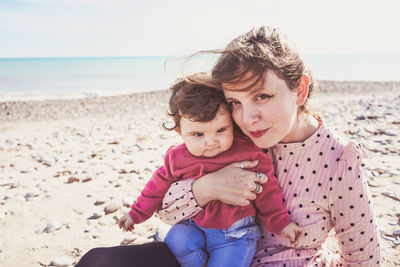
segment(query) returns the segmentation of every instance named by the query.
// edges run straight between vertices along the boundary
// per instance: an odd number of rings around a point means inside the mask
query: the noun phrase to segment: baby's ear
[[[179,128],[177,126],[174,130],[180,135],[181,135],[181,132]]]

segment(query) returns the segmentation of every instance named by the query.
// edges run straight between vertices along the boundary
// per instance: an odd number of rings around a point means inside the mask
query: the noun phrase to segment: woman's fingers
[[[244,170],[250,168],[256,167],[258,164],[258,160],[253,160],[255,161],[244,161],[233,163],[234,166]],[[263,184],[267,182],[268,181],[268,177],[265,174],[261,173],[255,173],[255,176],[254,181],[258,183]]]
[[[234,163],[234,166],[242,169],[252,168],[257,166],[258,164],[258,160],[253,160],[255,161],[243,161]]]
[[[225,203],[233,205],[246,206],[250,204],[250,201],[255,200],[258,194],[262,192],[262,186],[259,185],[267,181],[266,175],[258,174],[252,171],[247,170],[247,168],[253,168],[257,166],[258,160],[252,161],[244,161],[232,163],[213,173],[206,174],[201,178],[196,180],[193,184],[192,188],[194,196],[200,206],[204,206],[210,201],[215,200],[219,200]]]
[[[267,175],[266,175],[262,173],[256,173],[255,176],[256,176],[256,180],[254,180],[258,183],[263,184],[267,182],[268,180],[268,179]]]
[[[255,189],[251,191],[253,192],[252,193],[258,194],[262,192],[263,190],[262,186],[258,183],[256,181],[255,185]]]

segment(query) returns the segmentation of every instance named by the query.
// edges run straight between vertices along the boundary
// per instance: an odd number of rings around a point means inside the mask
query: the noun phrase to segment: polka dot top
[[[371,197],[365,179],[362,160],[365,156],[364,150],[354,143],[343,144],[321,123],[319,129],[305,141],[301,143],[279,144],[265,151],[273,160],[277,178],[283,193],[283,200],[288,210],[291,220],[304,228],[305,232],[298,249],[293,248],[288,239],[270,233],[261,223],[262,236],[258,243],[252,266],[330,266],[369,266],[380,266],[382,261],[380,257],[379,237],[372,210]],[[164,207],[175,220],[164,221],[170,224],[190,218],[202,209],[196,203],[191,190],[192,180],[188,180],[172,185],[163,202],[171,203],[168,207]],[[324,242],[332,229],[339,244],[339,255],[327,250]],[[182,217],[182,209],[187,216]],[[180,212],[176,212],[178,206]]]

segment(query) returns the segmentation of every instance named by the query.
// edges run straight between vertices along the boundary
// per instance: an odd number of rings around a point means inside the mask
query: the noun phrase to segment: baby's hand
[[[129,214],[126,214],[119,219],[118,224],[119,228],[123,229],[125,231],[132,231],[134,228],[134,224]]]
[[[281,236],[289,238],[291,240],[291,244],[293,244],[296,249],[298,246],[299,239],[304,235],[304,230],[300,227],[298,226],[294,223],[290,223],[282,230],[280,234]]]

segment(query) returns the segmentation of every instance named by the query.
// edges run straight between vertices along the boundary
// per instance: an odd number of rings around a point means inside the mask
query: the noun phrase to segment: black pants
[[[166,244],[162,242],[153,242],[139,245],[127,246],[122,246],[99,248],[90,249],[80,260],[75,267],[178,267],[180,266]]]

